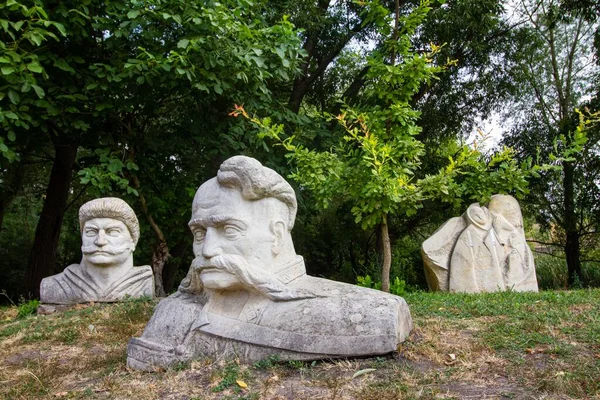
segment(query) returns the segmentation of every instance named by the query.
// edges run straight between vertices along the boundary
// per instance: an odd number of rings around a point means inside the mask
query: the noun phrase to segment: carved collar
[[[278,280],[285,284],[288,284],[293,281],[307,274],[304,262],[303,257],[298,255],[296,259],[277,270],[274,273]]]

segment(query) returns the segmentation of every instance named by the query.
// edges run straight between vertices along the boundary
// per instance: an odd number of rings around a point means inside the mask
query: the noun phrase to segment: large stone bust
[[[72,264],[61,273],[42,279],[40,293],[42,303],[63,304],[71,304],[89,302],[111,302],[121,300],[129,296],[134,297],[153,296],[154,292],[153,275],[150,266],[133,267],[133,252],[139,238],[139,225],[136,215],[126,202],[120,199],[107,197],[93,200],[84,204],[79,211],[79,218],[82,243],[82,260],[80,264]]]
[[[274,354],[284,359],[306,360],[333,357],[365,356],[392,352],[409,334],[412,324],[408,307],[402,298],[381,292],[306,275],[303,259],[295,253],[291,235],[297,208],[294,190],[280,175],[251,158],[236,155],[223,163],[216,177],[203,184],[198,190],[193,201],[191,221],[189,225],[194,236],[194,259],[186,277],[175,294],[161,301],[141,337],[132,339],[128,346],[128,366],[146,370],[203,357],[236,358],[250,363]]]
[[[444,224],[429,238],[422,244],[422,253],[426,276],[430,289],[455,292],[490,292],[506,290],[521,291],[538,291],[533,255],[526,242],[521,211],[517,200],[508,195],[493,195],[487,207],[475,203],[470,205],[463,216],[452,218]]]

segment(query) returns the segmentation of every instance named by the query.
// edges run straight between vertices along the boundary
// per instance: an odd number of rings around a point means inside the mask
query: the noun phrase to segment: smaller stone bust
[[[82,241],[82,260],[80,264],[69,265],[63,272],[43,279],[40,288],[40,295],[42,303],[63,304],[72,304],[90,302],[114,302],[129,297],[154,296],[153,274],[150,266],[133,267],[133,254],[139,238],[139,223],[134,212],[126,202],[118,198],[107,197],[93,200],[86,203],[79,209],[79,218]]]

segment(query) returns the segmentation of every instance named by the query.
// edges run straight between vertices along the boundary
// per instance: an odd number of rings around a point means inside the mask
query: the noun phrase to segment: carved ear
[[[278,255],[280,252],[286,230],[286,226],[283,221],[279,220],[280,221],[275,221],[270,223],[270,229],[274,237],[272,249],[273,254]]]

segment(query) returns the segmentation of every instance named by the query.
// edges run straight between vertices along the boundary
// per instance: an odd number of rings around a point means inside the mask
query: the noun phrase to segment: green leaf
[[[33,31],[30,35],[29,40],[38,46],[40,46],[44,37],[34,32]]]
[[[141,12],[138,10],[132,10],[127,13],[127,17],[130,19],[134,19],[138,17],[139,16]]]
[[[187,48],[187,47],[189,43],[189,39],[182,39],[178,42],[177,46],[178,48],[182,48],[183,49]]]
[[[58,29],[62,36],[67,36],[67,33],[65,27],[61,23],[55,22],[52,24]]]
[[[39,98],[42,99],[45,95],[45,91],[40,86],[36,85],[32,84],[34,85],[31,85]]]
[[[27,69],[35,73],[42,73],[43,71],[43,69],[38,62],[32,62],[27,65]]]
[[[9,75],[15,71],[15,70],[16,69],[11,66],[4,66],[0,68],[0,69],[3,75]]]
[[[8,94],[10,100],[13,104],[17,105],[20,101],[20,95],[15,91],[11,89],[9,89]]]
[[[6,118],[13,119],[13,120],[17,120],[20,118],[14,112],[10,111],[4,114]]]
[[[54,64],[55,66],[64,71],[69,72],[75,72],[75,70],[68,64],[66,60],[62,59],[58,59]]]
[[[208,92],[209,92],[209,90],[207,86],[201,83],[197,83],[193,86],[196,87],[198,89]]]
[[[16,135],[14,131],[9,131],[7,136],[10,141],[15,141],[16,139]]]

